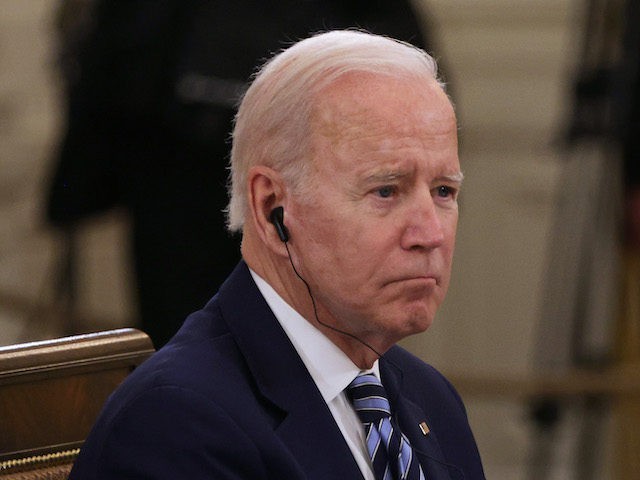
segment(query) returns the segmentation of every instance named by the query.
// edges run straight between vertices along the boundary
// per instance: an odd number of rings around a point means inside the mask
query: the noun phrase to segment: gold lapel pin
[[[424,421],[419,424],[420,431],[421,430],[424,436],[426,436],[429,434],[430,430],[426,422],[425,423]]]

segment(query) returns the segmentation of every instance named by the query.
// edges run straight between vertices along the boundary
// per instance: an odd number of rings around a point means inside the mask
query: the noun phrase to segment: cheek
[[[310,273],[325,275],[336,268],[337,261],[341,256],[339,249],[345,242],[344,237],[341,233],[342,228],[330,219],[319,215],[317,211],[325,208],[319,205],[316,209],[312,207],[301,209],[297,216],[301,219],[297,224],[294,234],[299,254],[304,258],[304,263],[309,266]]]
[[[308,261],[313,265],[315,274],[324,287],[338,295],[342,293],[357,296],[362,295],[368,284],[367,280],[372,277],[382,256],[376,243],[378,236],[366,231],[356,222],[352,221],[347,222],[332,220],[315,226],[309,238],[309,244],[307,250]]]
[[[446,219],[445,242],[444,248],[445,254],[449,259],[449,263],[451,263],[451,258],[454,252],[456,239],[458,218],[457,212],[450,218]]]

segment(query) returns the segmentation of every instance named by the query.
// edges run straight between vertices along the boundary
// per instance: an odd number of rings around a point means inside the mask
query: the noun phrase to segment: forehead
[[[328,153],[332,157],[354,160],[353,155],[361,151],[362,155],[392,153],[402,159],[404,151],[408,155],[419,155],[427,158],[432,155],[455,157],[453,168],[457,167],[457,126],[453,108],[447,96],[433,78],[396,78],[389,76],[364,73],[355,73],[344,76],[318,93],[311,118],[314,146],[317,160],[326,160]]]

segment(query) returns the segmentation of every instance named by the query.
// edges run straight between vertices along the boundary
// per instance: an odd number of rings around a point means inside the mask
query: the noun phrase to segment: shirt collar
[[[259,290],[287,335],[306,367],[324,399],[328,403],[334,400],[351,382],[362,371],[349,359],[347,355],[317,328],[303,317],[280,296],[268,283],[252,270],[249,270]],[[376,360],[371,370],[380,379],[378,361]]]

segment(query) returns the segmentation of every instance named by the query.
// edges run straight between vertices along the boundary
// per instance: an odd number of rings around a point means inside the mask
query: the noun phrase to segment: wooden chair
[[[1,480],[30,479],[66,479],[81,446],[108,396],[124,379],[133,370],[154,352],[152,342],[145,333],[134,329],[119,329],[109,331],[4,347],[0,347],[0,476]]]

